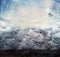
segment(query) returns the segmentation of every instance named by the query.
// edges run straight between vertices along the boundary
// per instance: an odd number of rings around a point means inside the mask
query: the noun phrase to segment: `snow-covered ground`
[[[30,49],[28,48],[35,49],[46,49],[50,48],[51,49],[55,49],[60,48],[60,27],[56,26],[52,27],[40,28],[18,28],[15,26],[6,22],[2,21],[0,21],[1,22],[0,27],[0,49],[24,49],[22,48]]]

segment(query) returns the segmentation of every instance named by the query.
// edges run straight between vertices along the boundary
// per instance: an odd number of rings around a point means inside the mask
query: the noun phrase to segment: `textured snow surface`
[[[46,28],[41,29],[33,28],[19,28],[17,29],[13,27],[12,26],[10,31],[10,29],[7,31],[1,31],[0,34],[0,49],[21,49],[26,48],[27,49],[31,48],[32,49],[49,49],[47,48],[52,49],[56,49],[60,48],[60,27],[56,27],[58,26],[54,27]]]

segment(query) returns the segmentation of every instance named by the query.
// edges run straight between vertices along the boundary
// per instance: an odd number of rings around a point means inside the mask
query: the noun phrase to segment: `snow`
[[[46,49],[50,48],[51,49],[55,49],[60,48],[60,26],[49,26],[41,28],[19,28],[12,24],[8,22],[0,20],[0,49],[21,49],[25,48],[30,49],[28,48],[35,49]]]
[[[43,30],[44,29],[38,29],[34,28],[36,29],[28,28],[30,29],[26,28],[22,29],[22,28],[15,30],[9,31],[5,31],[0,34],[0,38],[1,36],[0,41],[1,41],[0,46],[1,46],[0,49],[21,49],[25,48],[29,49],[27,48],[36,49],[45,49],[49,48],[52,49],[56,49],[60,47],[60,35],[59,37],[60,33],[59,31],[60,31],[59,27],[53,28],[51,27],[49,30],[48,28]],[[12,29],[12,28],[11,27],[11,29]]]

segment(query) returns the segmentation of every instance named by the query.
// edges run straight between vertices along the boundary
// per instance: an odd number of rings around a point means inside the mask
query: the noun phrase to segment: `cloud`
[[[60,0],[53,0],[55,1],[59,3],[60,3]]]
[[[47,48],[51,48],[51,49],[60,47],[60,35],[59,37],[60,33],[60,20],[59,22],[55,20],[57,20],[59,17],[60,19],[59,15],[60,17],[59,11],[60,7],[59,6],[60,4],[55,2],[52,0],[12,0],[12,2],[10,6],[7,10],[8,11],[4,11],[2,10],[0,17],[4,18],[2,22],[1,20],[3,19],[0,19],[0,31],[1,29],[0,33],[1,31],[0,35],[1,39],[0,37],[1,41],[0,39],[1,42],[0,47],[1,45],[0,49],[21,49],[22,47],[25,48],[27,47],[30,48],[40,49],[41,47],[41,49],[49,47]],[[25,28],[17,30],[16,29],[16,28],[14,25],[16,25],[17,26],[22,28],[23,27],[36,27],[36,28],[29,28],[25,29],[27,28],[23,29]],[[54,15],[56,17],[49,17],[48,15],[49,13]],[[9,21],[7,24],[7,20],[5,23],[4,19],[8,20]],[[38,27],[40,27],[43,29],[35,29]],[[6,4],[2,4],[4,9],[5,9],[4,5]],[[13,25],[11,25],[11,23],[13,24],[15,24]],[[4,43],[3,41],[4,39]],[[55,22],[56,21],[56,24]],[[2,31],[4,32],[1,32]]]
[[[59,26],[60,22],[60,3],[58,1],[60,0],[53,0],[54,2],[51,8],[51,12],[54,16],[53,22],[52,23],[57,25],[58,24]]]
[[[50,13],[50,8],[52,5],[53,4],[53,0],[48,1],[50,0],[17,0],[17,3],[16,0],[13,0],[13,1],[8,11],[2,15],[3,17],[4,18],[8,20],[12,23],[15,24],[15,25],[21,27],[19,26],[24,27],[36,27],[34,26],[39,27],[45,25],[45,26],[48,25],[51,19],[48,15],[49,11]]]

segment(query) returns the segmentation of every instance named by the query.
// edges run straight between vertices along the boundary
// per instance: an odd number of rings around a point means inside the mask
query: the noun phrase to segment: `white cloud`
[[[27,5],[20,5],[20,2],[17,2],[16,6],[15,3],[14,5],[15,1],[11,6],[11,10],[10,8],[9,12],[5,13],[7,15],[4,16],[6,20],[7,18],[11,23],[16,24],[14,25],[21,27],[19,26],[26,27],[36,27],[34,26],[39,27],[40,27],[44,25],[46,25],[44,26],[48,25],[51,19],[48,15],[49,11],[50,13],[50,8],[52,5],[52,0],[45,0],[40,2],[40,3],[33,1],[28,0],[30,1],[27,2]],[[20,1],[21,0],[19,0],[19,1]],[[25,2],[26,2],[26,1],[25,0]],[[21,3],[22,3],[22,2],[21,1]],[[18,6],[18,4],[19,4],[19,5]],[[52,17],[52,19],[53,19],[53,18]]]

